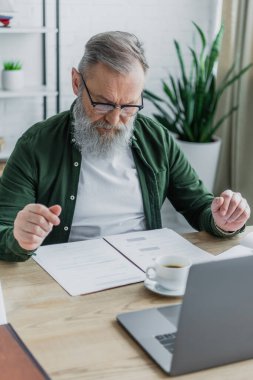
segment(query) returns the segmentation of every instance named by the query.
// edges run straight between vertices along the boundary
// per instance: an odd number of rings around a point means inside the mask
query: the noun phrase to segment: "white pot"
[[[6,90],[13,91],[22,89],[24,86],[24,74],[23,70],[3,70],[2,73],[2,86],[4,90]]]
[[[182,141],[177,139],[177,142],[186,156],[189,161],[191,165],[196,171],[200,178],[202,180],[209,191],[213,191],[215,180],[216,172],[221,144],[221,140],[217,137],[215,137],[215,141],[207,143],[197,143]]]

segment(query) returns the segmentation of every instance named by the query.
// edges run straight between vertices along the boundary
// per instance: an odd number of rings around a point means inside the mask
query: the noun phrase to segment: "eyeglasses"
[[[134,105],[130,104],[122,105],[117,105],[113,103],[105,103],[95,102],[93,101],[87,86],[83,77],[81,73],[80,73],[83,83],[88,95],[90,102],[93,107],[95,112],[102,115],[106,114],[114,110],[115,109],[120,109],[121,111],[121,115],[124,117],[129,117],[133,116],[142,109],[144,108],[143,101],[143,96],[141,93],[141,98],[142,104],[140,105]]]

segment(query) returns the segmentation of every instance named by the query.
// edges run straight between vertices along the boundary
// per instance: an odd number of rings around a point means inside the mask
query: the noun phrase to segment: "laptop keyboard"
[[[155,337],[164,347],[166,349],[171,353],[175,352],[174,351],[174,347],[176,335],[176,333],[173,333],[169,334],[164,334],[155,336]]]

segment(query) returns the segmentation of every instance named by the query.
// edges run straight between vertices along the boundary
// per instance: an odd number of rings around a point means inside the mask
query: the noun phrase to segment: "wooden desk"
[[[167,298],[153,294],[144,288],[143,284],[136,284],[84,296],[71,297],[45,272],[32,260],[32,259],[25,263],[8,263],[0,262],[0,278],[4,294],[8,321],[12,323],[15,329],[44,368],[53,379],[76,380],[86,379],[97,380],[105,379],[110,380],[145,380],[164,379],[168,378],[160,369],[127,334],[115,321],[116,313],[181,302],[181,298]],[[180,377],[180,379],[217,380],[248,380],[252,378],[253,368],[253,359]],[[185,234],[184,236],[203,249],[215,254],[239,243],[239,238],[221,240],[202,232],[198,233]],[[253,227],[249,227],[246,232],[253,231]]]

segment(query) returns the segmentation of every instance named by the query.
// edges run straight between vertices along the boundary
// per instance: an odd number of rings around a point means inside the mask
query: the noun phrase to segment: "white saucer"
[[[144,284],[145,287],[151,291],[158,294],[165,296],[176,297],[183,296],[185,292],[185,288],[182,289],[172,290],[167,289],[158,284],[156,281],[148,280],[150,279],[145,279]]]

